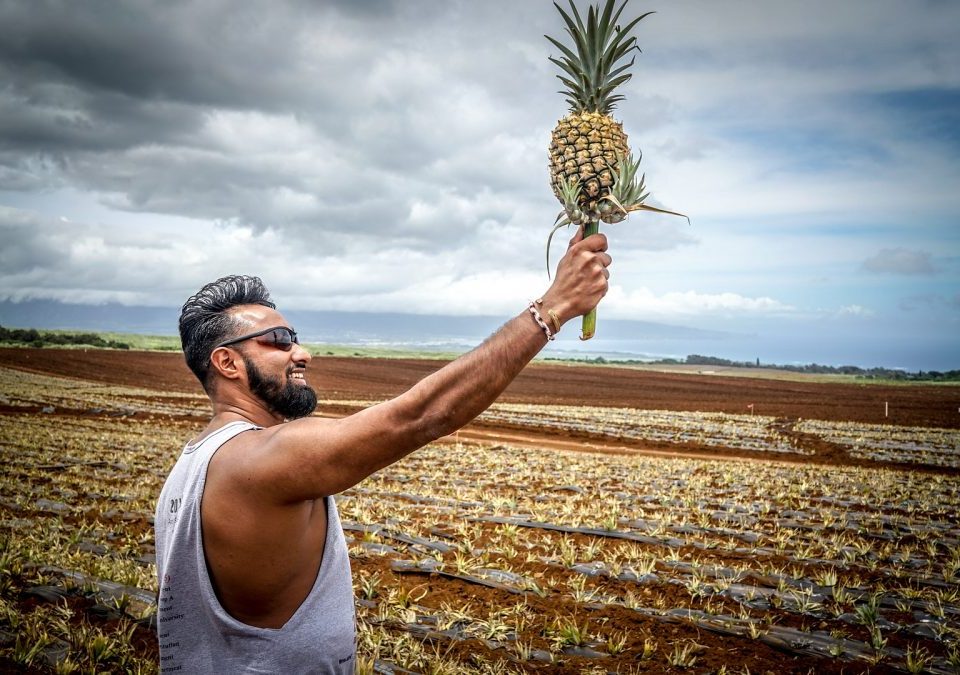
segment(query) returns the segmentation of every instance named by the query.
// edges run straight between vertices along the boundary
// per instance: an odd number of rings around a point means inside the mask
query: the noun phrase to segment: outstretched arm
[[[424,445],[462,427],[486,409],[548,341],[545,333],[526,309],[479,346],[426,378],[398,397],[338,421],[309,418],[293,421],[265,430],[267,441],[258,452],[263,454],[248,466],[257,468],[254,482],[268,491],[280,502],[293,502],[336,493],[351,487],[372,473]],[[562,324],[591,310],[607,292],[610,260],[605,236],[598,234],[583,239],[579,230],[558,266],[555,280],[542,299],[542,317],[549,323],[547,309],[553,309]]]

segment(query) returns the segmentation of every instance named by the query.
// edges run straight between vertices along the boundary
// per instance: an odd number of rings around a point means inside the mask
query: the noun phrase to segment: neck
[[[246,421],[261,427],[270,427],[284,422],[284,418],[273,413],[265,408],[259,402],[247,401],[224,401],[212,400],[214,413],[209,426],[213,428],[221,426],[229,422],[241,420]]]

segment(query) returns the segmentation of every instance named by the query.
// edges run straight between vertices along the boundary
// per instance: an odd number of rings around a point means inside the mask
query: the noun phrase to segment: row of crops
[[[808,672],[958,672],[960,664],[960,481],[955,475],[807,464],[611,456],[486,445],[433,444],[337,497],[350,548],[358,615],[360,672]],[[0,664],[59,672],[154,671],[156,666],[152,516],[155,497],[183,442],[203,424],[193,399],[163,398],[174,419],[114,414],[135,405],[150,409],[149,391],[109,388],[0,370],[0,392],[9,411],[0,430],[0,449],[5,468],[0,484]],[[529,410],[498,407],[491,415],[510,413],[513,425]],[[718,422],[705,416],[703,429]]]
[[[557,431],[623,441],[670,443],[680,447],[691,445],[763,453],[810,455],[814,452],[798,441],[798,434],[784,434],[784,421],[768,416],[584,406],[562,406],[497,403],[479,417],[478,422],[497,425],[505,424],[537,431]],[[207,399],[201,395],[113,386],[46,376],[0,368],[0,404],[17,407],[117,415],[141,413],[155,416],[204,417],[208,410]],[[815,420],[800,420],[790,426],[792,430],[843,447],[852,458],[882,462],[911,463],[960,469],[960,430],[910,427]],[[322,403],[359,408],[371,405],[376,401],[328,401]]]
[[[893,427],[885,425],[858,424],[812,420],[803,420],[797,425],[797,429],[849,448],[849,453],[855,457],[885,462],[915,463],[954,468],[960,468],[960,431],[950,429]]]
[[[878,462],[917,464],[960,469],[960,430],[813,420],[799,420],[794,423],[768,416],[694,412],[645,410],[583,406],[556,406],[517,404],[496,404],[478,418],[481,422],[502,423],[539,430],[555,430],[623,440],[666,442],[682,446],[686,444],[764,453],[812,455],[813,451],[797,439],[804,435],[836,445],[846,450],[850,457]],[[798,433],[784,433],[785,428]]]
[[[762,416],[691,412],[660,411],[582,406],[556,406],[517,404],[496,404],[480,416],[481,421],[507,423],[531,428],[581,432],[618,439],[653,441],[663,441],[680,444],[691,443],[710,446],[764,452],[809,454],[777,430],[774,418]]]
[[[192,416],[200,419],[209,417],[209,401],[204,395],[175,392],[158,392],[150,389],[108,385],[80,380],[55,377],[0,367],[0,405],[26,412],[38,409],[48,414],[53,413],[89,414],[107,416],[120,416],[138,414],[145,414],[153,416]]]

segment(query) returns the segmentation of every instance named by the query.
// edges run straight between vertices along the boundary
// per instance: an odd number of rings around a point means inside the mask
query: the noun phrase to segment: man
[[[221,673],[353,673],[355,657],[354,607],[347,549],[333,496],[429,442],[452,433],[486,409],[565,322],[591,310],[606,292],[610,260],[602,234],[583,238],[581,230],[572,240],[548,292],[475,349],[424,379],[400,396],[338,421],[309,416],[318,400],[304,377],[310,359],[258,278],[226,277],[205,286],[185,303],[179,322],[185,358],[211,400],[214,415],[207,427],[184,450],[160,494],[155,521],[159,584],[158,632],[162,672]]]

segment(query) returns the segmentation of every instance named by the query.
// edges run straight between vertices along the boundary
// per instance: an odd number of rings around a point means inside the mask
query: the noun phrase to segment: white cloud
[[[653,318],[657,320],[672,321],[683,319],[716,317],[723,318],[734,318],[750,316],[785,316],[794,312],[795,308],[769,297],[747,297],[733,292],[715,293],[704,293],[691,290],[685,291],[673,291],[657,295],[648,288],[625,290],[621,285],[613,285],[603,302],[604,310],[616,318],[643,319]]]

